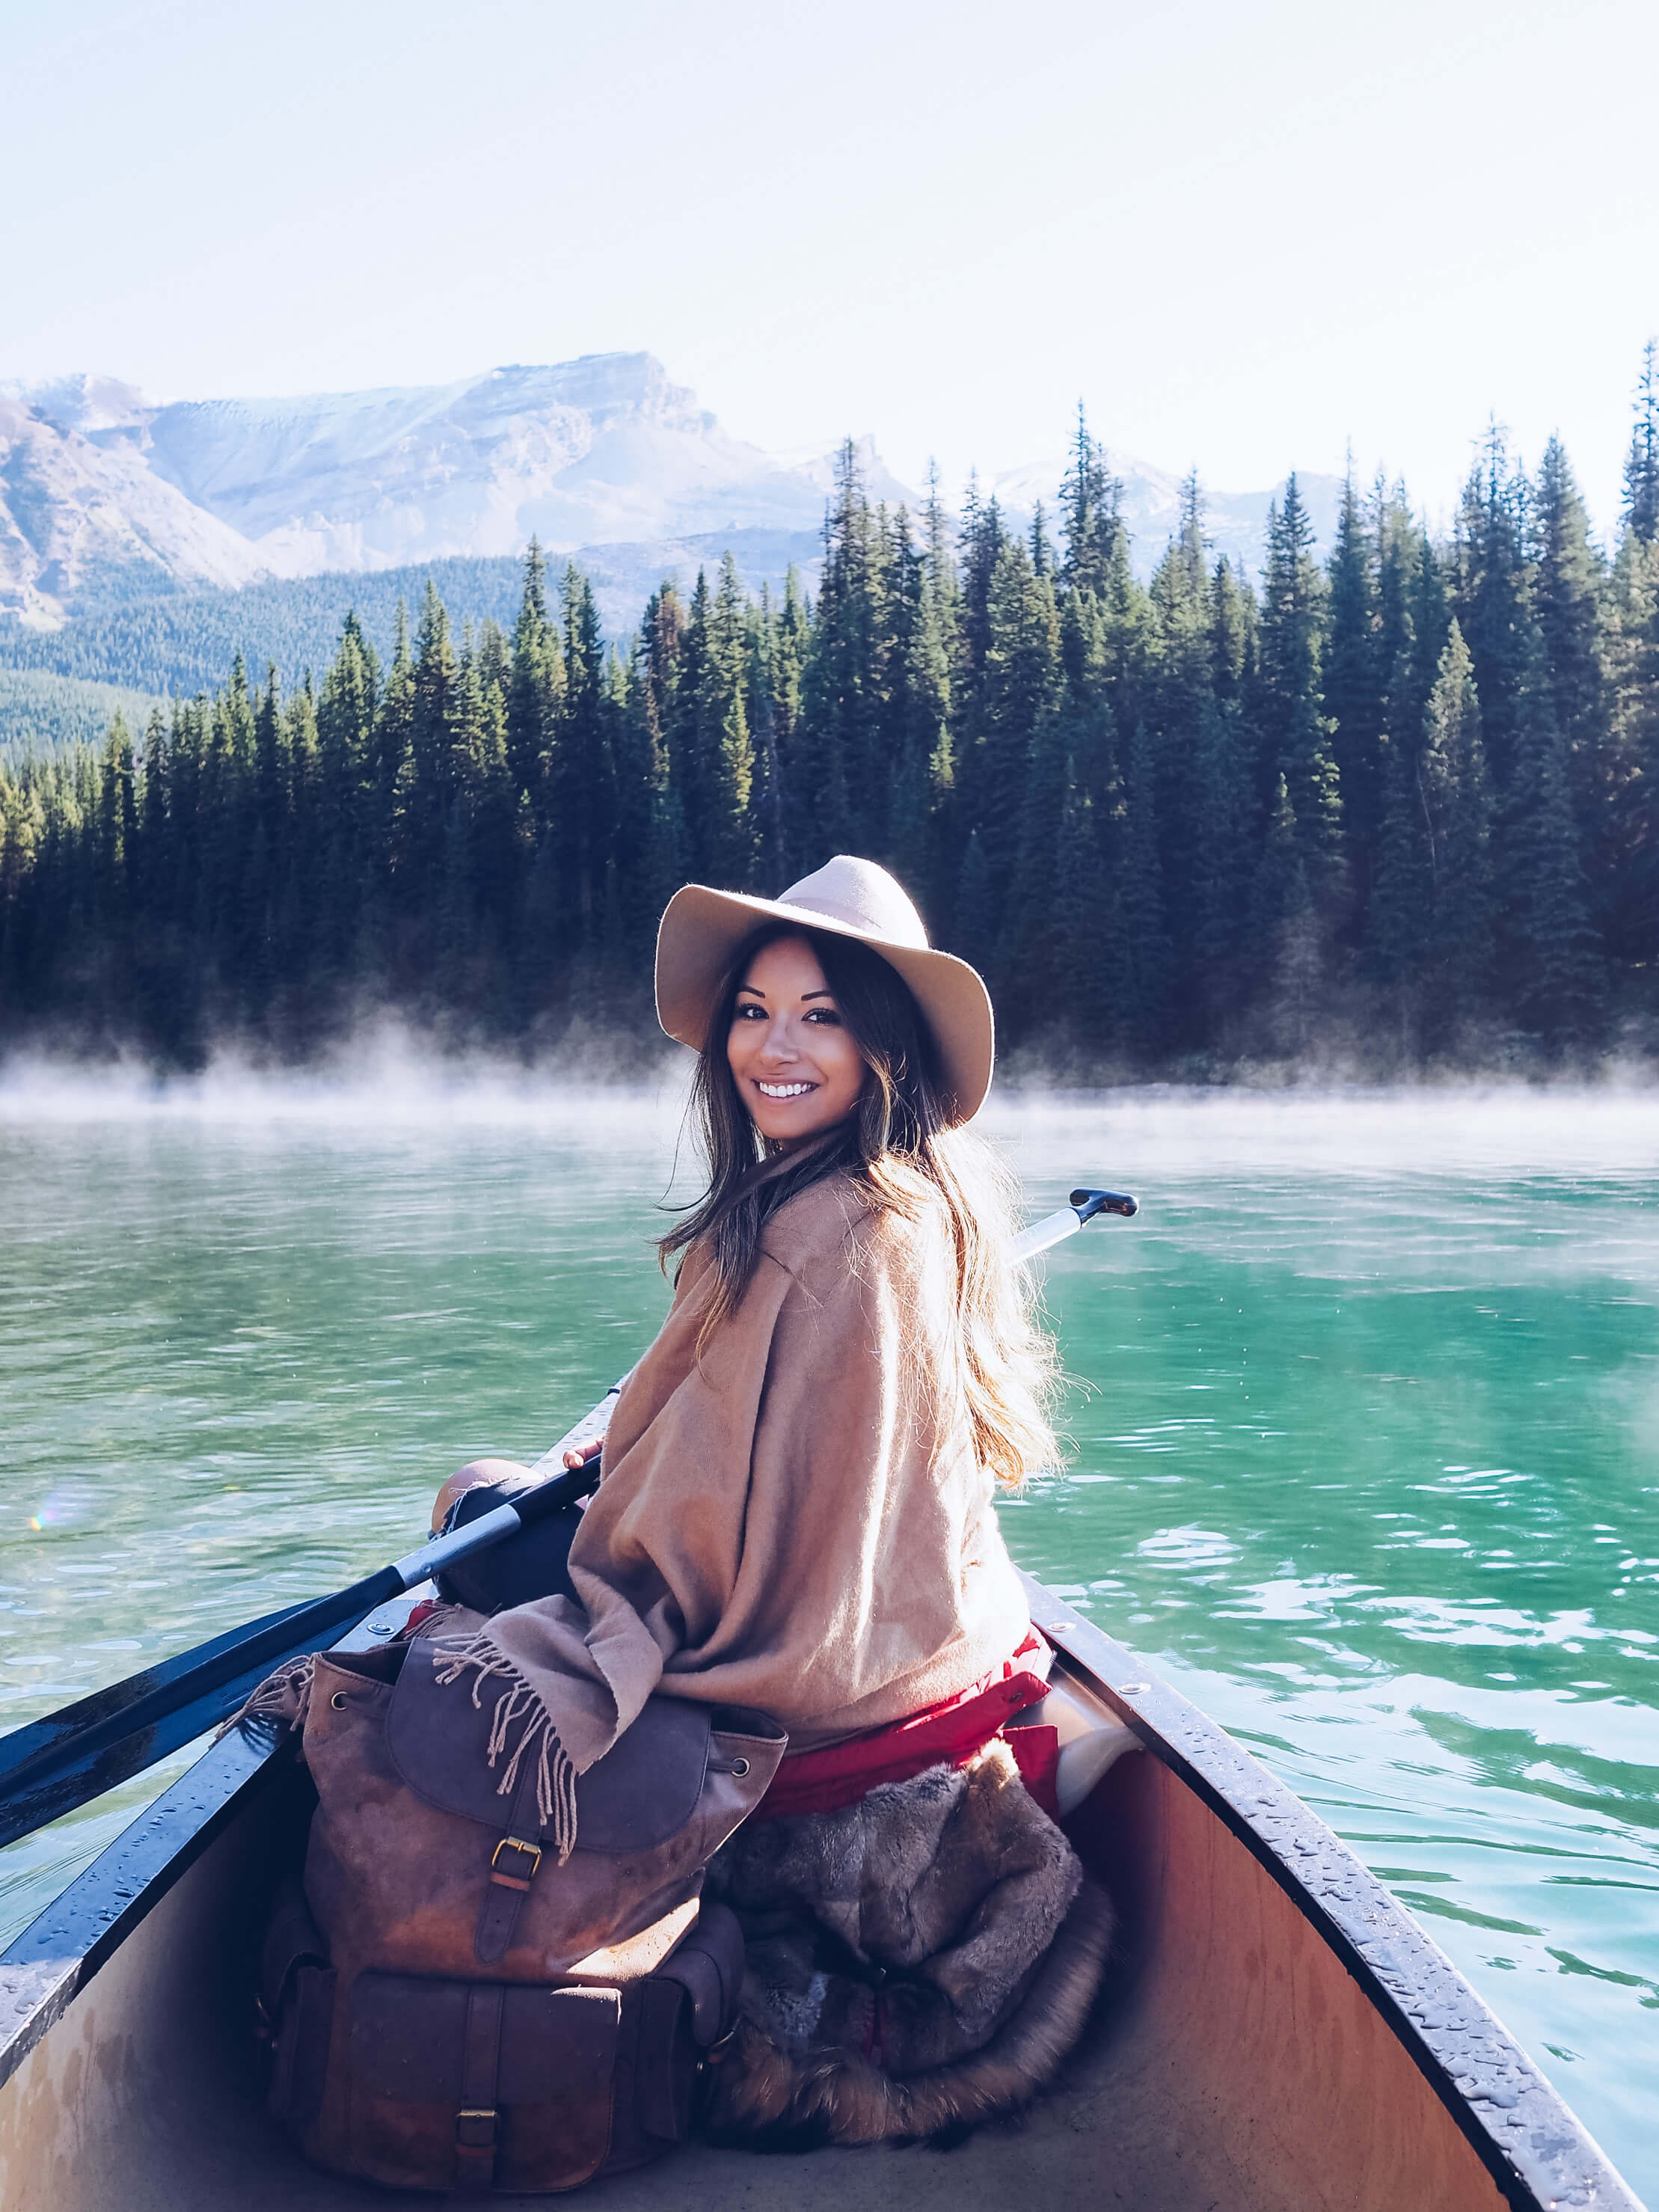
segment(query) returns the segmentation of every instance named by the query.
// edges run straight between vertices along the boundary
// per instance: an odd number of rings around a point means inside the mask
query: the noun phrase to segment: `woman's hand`
[[[599,1456],[603,1449],[603,1436],[585,1440],[566,1450],[562,1462],[564,1468],[570,1470],[575,1470],[587,1464]]]

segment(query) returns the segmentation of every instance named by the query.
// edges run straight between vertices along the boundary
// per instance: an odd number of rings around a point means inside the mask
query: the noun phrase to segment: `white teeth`
[[[776,1099],[787,1099],[802,1096],[817,1086],[811,1083],[804,1082],[783,1085],[775,1085],[759,1080],[758,1087],[763,1096]]]

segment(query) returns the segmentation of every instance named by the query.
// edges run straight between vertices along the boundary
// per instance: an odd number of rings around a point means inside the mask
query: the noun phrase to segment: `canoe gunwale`
[[[295,1745],[234,1731],[203,1755],[83,1869],[0,1955],[0,2088],[7,2081],[106,1962],[246,1806],[293,1761]]]
[[[1551,2083],[1403,1905],[1306,1804],[1157,1671],[1021,1571],[1034,1620],[1076,1672],[1096,1686],[1141,1743],[1216,1815],[1285,1893],[1356,1980],[1413,2060],[1516,2212],[1584,2206],[1644,2212],[1640,2202]]]

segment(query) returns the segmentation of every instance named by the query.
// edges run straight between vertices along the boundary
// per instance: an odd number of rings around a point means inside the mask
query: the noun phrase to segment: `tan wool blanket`
[[[1029,1609],[996,1522],[991,1477],[979,1466],[956,1373],[956,1290],[947,1222],[938,1202],[915,1221],[866,1208],[846,1177],[833,1176],[787,1203],[769,1225],[755,1275],[739,1307],[696,1352],[713,1280],[706,1251],[688,1254],[665,1326],[621,1393],[603,1450],[603,1480],[570,1549],[569,1571],[582,1606],[556,1596],[496,1614],[453,1654],[446,1678],[498,1696],[512,1725],[496,1729],[504,1757],[540,1757],[563,1850],[570,1780],[605,1754],[654,1692],[766,1711],[787,1727],[795,1752],[889,1723],[969,1687],[1009,1656],[1029,1630]]]

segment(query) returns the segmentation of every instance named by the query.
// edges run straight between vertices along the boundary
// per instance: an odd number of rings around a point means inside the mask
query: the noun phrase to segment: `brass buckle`
[[[456,2148],[460,2154],[475,2155],[493,2154],[495,2146],[496,2129],[499,2115],[497,2108],[461,2108],[456,2114]],[[485,2123],[486,2128],[480,2140],[474,2142],[466,2141],[465,2126],[468,2122]]]
[[[510,1848],[530,1857],[532,1861],[527,1879],[533,1879],[538,1870],[543,1855],[540,1846],[508,1835],[500,1839],[492,1856],[491,1864],[492,1871],[498,1871],[500,1854],[505,1849]]]

